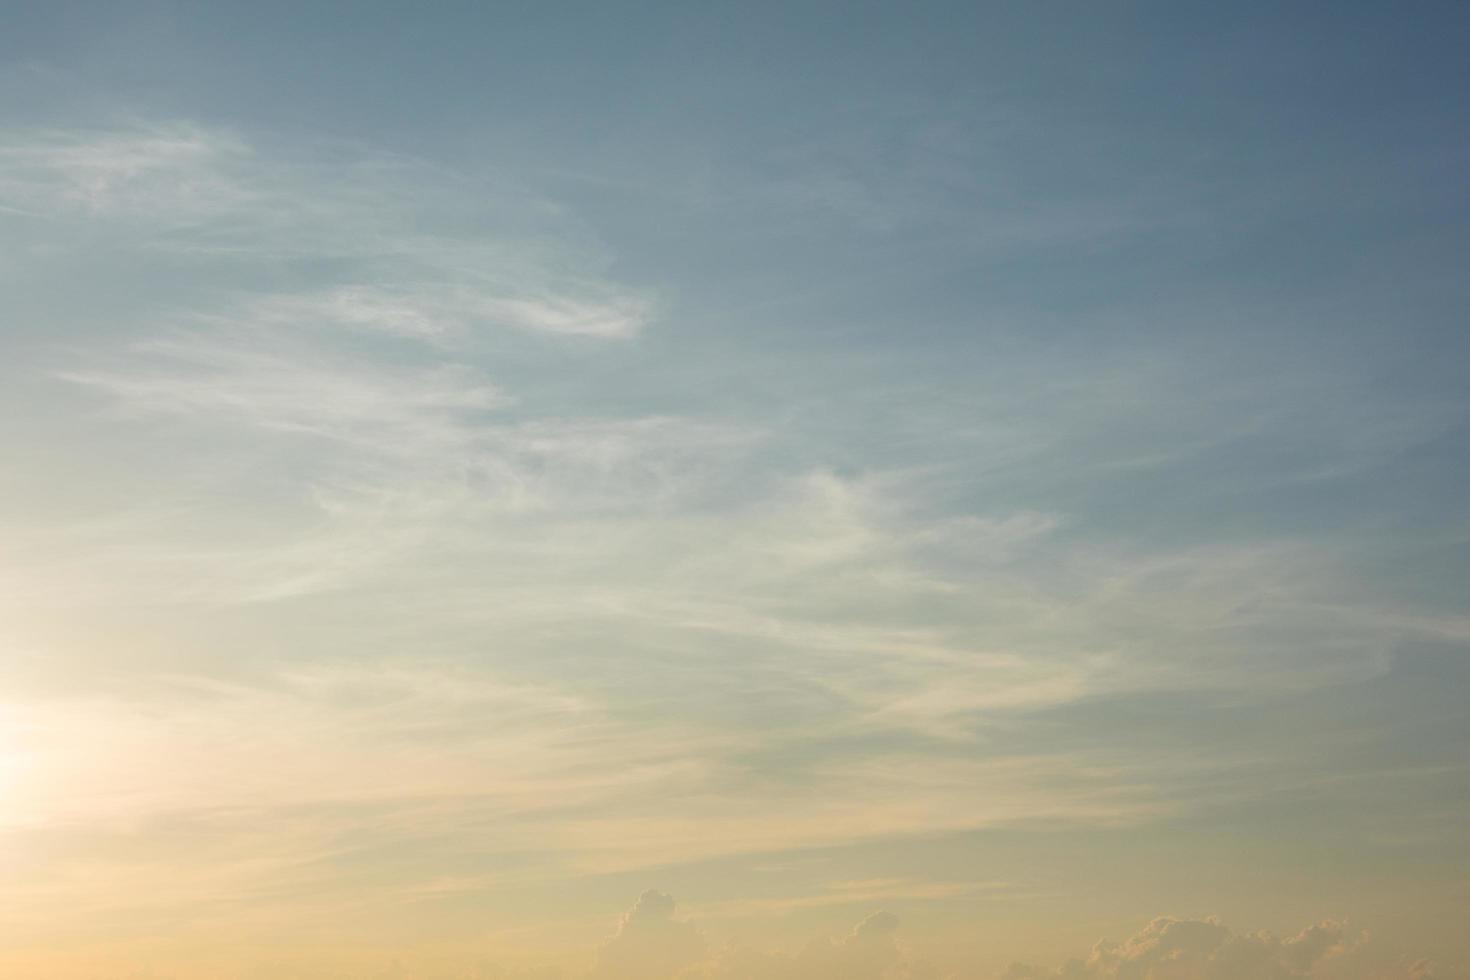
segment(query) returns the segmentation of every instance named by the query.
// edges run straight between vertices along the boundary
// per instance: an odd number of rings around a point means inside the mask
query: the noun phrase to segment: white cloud
[[[1316,976],[1319,967],[1356,944],[1360,939],[1340,923],[1326,922],[1306,928],[1291,937],[1280,937],[1269,932],[1236,933],[1215,919],[1194,920],[1158,917],[1139,933],[1122,942],[1099,942],[1085,960],[1073,960],[1053,973],[1015,964],[1004,974],[1004,980],[1073,980],[1273,980],[1294,980]]]
[[[1265,931],[1238,933],[1215,920],[1160,917],[1123,943],[1099,942],[1086,959],[1072,960],[1054,972],[1014,963],[999,980],[1329,980],[1429,980],[1434,966],[1424,959],[1385,971],[1379,962],[1359,956],[1367,937],[1334,922],[1322,922],[1285,938]],[[942,972],[924,952],[900,940],[900,918],[886,911],[871,912],[843,937],[813,939],[795,952],[761,949],[745,944],[728,944],[703,954],[704,939],[692,923],[675,919],[671,897],[650,891],[625,918],[621,935],[636,933],[639,941],[629,944],[628,972],[607,974],[651,980],[965,980],[976,975],[962,964],[950,964],[957,972]]]
[[[218,336],[186,334],[142,342],[132,365],[115,369],[80,369],[60,372],[63,379],[107,392],[128,410],[195,419],[214,417],[264,429],[316,436],[364,445],[391,454],[409,445],[415,453],[455,439],[460,415],[503,407],[509,399],[469,367],[446,362],[421,369],[388,367],[360,360],[353,361],[279,335]]]
[[[647,891],[623,918],[617,934],[602,946],[590,977],[633,980],[932,980],[938,980],[938,974],[898,942],[899,918],[883,910],[869,914],[841,938],[816,938],[795,953],[760,951],[743,945],[728,945],[710,953],[702,933],[692,922],[675,918],[675,901],[666,893]]]
[[[329,328],[375,332],[447,346],[461,345],[469,333],[481,327],[508,327],[531,332],[623,340],[637,335],[652,317],[652,300],[599,283],[528,283],[520,294],[511,285],[497,286],[493,276],[442,275],[439,281],[410,279],[387,286],[355,282],[311,292],[277,294],[249,301],[225,316],[237,322],[301,328]],[[409,265],[404,274],[432,276],[434,268]]]
[[[655,977],[672,977],[701,958],[706,947],[703,938],[691,922],[675,918],[675,899],[664,893],[649,889],[621,919],[618,932],[600,948],[592,976],[609,980],[648,980]]]
[[[164,124],[112,130],[79,131],[47,130],[6,134],[0,141],[0,204],[12,212],[47,218],[79,217],[145,220],[167,230],[249,209],[259,203],[256,193],[236,175],[251,164],[249,147],[232,133],[184,124]]]
[[[299,277],[268,276],[260,288],[246,295],[219,293],[206,318],[304,328],[333,326],[448,344],[478,330],[510,329],[544,335],[608,339],[634,338],[650,321],[656,306],[649,293],[614,282],[598,274],[605,260],[580,229],[566,227],[564,215],[521,188],[499,187],[417,161],[324,143],[288,154],[266,143],[255,145],[236,133],[180,123],[92,130],[0,132],[0,213],[42,221],[25,229],[29,244],[47,243],[60,258],[80,246],[180,258],[189,266],[177,274],[195,277],[200,269],[245,271],[250,279],[285,266],[309,266],[314,285],[301,286]]]
[[[701,905],[702,913],[723,916],[780,913],[796,910],[848,905],[871,905],[897,901],[952,899],[980,895],[999,896],[1011,889],[1009,883],[997,881],[923,881],[898,878],[836,881],[826,883],[825,890],[815,893],[768,898],[731,900]]]

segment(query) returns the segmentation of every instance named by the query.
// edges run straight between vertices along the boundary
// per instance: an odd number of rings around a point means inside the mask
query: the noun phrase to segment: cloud
[[[25,241],[58,262],[82,247],[148,260],[193,278],[258,280],[256,290],[204,289],[206,318],[236,323],[373,332],[440,344],[456,344],[475,332],[505,329],[546,336],[625,340],[642,332],[657,308],[651,295],[598,274],[605,260],[586,232],[524,188],[497,185],[410,159],[324,141],[286,151],[265,138],[252,142],[240,133],[182,122],[106,129],[0,131],[0,215],[27,221]],[[201,293],[173,286],[180,295]]]
[[[1019,963],[1011,966],[1001,980],[1231,980],[1295,980],[1314,976],[1318,967],[1356,945],[1361,940],[1340,923],[1326,922],[1307,927],[1293,936],[1281,937],[1269,932],[1236,933],[1215,919],[1192,920],[1161,917],[1152,921],[1144,930],[1122,942],[1099,942],[1085,960],[1075,959],[1056,971],[1043,971]]]
[[[982,895],[1001,895],[1010,889],[1009,883],[1001,881],[934,881],[901,879],[838,880],[826,883],[824,890],[817,893],[758,899],[729,900],[701,906],[706,912],[724,915],[745,915],[765,913],[785,913],[797,910],[846,905],[871,904],[885,901],[937,900]]]
[[[649,889],[621,919],[618,932],[600,948],[592,976],[598,980],[649,980],[656,977],[673,977],[701,958],[705,949],[704,939],[693,924],[674,917],[675,900],[667,894]]]
[[[1321,922],[1285,938],[1266,931],[1239,933],[1215,920],[1161,917],[1122,943],[1100,942],[1086,959],[1073,960],[1054,972],[1014,963],[1000,975],[1000,980],[1324,980],[1425,980],[1434,976],[1432,964],[1423,959],[1386,973],[1376,961],[1357,957],[1367,937],[1336,922]],[[900,941],[900,919],[888,911],[876,911],[863,918],[843,937],[814,939],[795,952],[756,949],[746,944],[728,944],[671,975],[676,980],[963,980],[975,975],[961,963],[955,973],[943,972],[921,952]],[[697,956],[698,933],[690,923],[672,920],[672,899],[658,893],[647,893],[657,898],[650,917],[657,927],[646,931],[648,946],[665,941],[666,960],[643,959],[642,980],[666,980],[669,965]]]
[[[477,327],[509,327],[525,331],[609,339],[634,338],[653,315],[652,300],[598,283],[569,282],[529,286],[532,292],[518,295],[497,290],[489,279],[441,276],[439,281],[405,280],[389,286],[363,283],[349,283],[312,292],[288,293],[247,301],[222,316],[235,322],[321,330],[330,329],[378,333],[456,347]],[[407,274],[425,276],[432,271],[409,266]]]
[[[168,229],[246,210],[259,202],[238,175],[251,164],[251,150],[234,133],[182,123],[168,123],[109,130],[45,130],[0,134],[0,206],[11,212],[35,217],[146,220]]]
[[[415,447],[438,446],[457,435],[457,417],[503,407],[509,399],[467,366],[447,363],[425,368],[399,368],[350,359],[277,335],[220,336],[184,334],[137,344],[130,364],[112,368],[62,370],[60,378],[110,394],[131,411],[196,419],[212,417],[267,430],[313,436],[376,447],[388,452],[406,443]]]
[[[993,478],[997,469],[1041,487],[1093,476],[1127,456],[1107,433],[1186,402],[1155,378],[1023,366],[1019,377],[1049,399],[1003,446],[1002,461],[908,470],[877,451],[855,458],[802,426],[774,427],[763,410],[730,419],[609,385],[583,358],[643,334],[659,309],[651,290],[615,281],[594,236],[535,195],[355,147],[276,144],[199,126],[5,135],[0,200],[58,282],[115,265],[130,287],[55,350],[56,403],[87,444],[52,439],[34,465],[66,461],[52,484],[71,508],[7,520],[0,611],[69,693],[24,705],[34,748],[54,761],[17,776],[5,820],[36,823],[60,814],[87,840],[125,822],[157,845],[177,887],[146,886],[152,871],[100,857],[89,875],[59,876],[41,903],[19,878],[4,887],[27,922],[61,907],[85,908],[94,882],[116,876],[110,898],[192,913],[222,883],[259,914],[293,922],[301,911],[265,900],[273,875],[307,882],[296,904],[345,901],[352,875],[326,861],[335,840],[371,825],[377,850],[398,855],[383,904],[496,887],[499,872],[462,868],[446,848],[493,854],[525,880],[629,870],[723,856],[1033,823],[1115,826],[1179,813],[1222,771],[1283,772],[1321,743],[1215,744],[1202,764],[1184,725],[1140,748],[1107,741],[1111,728],[1078,729],[1062,711],[1167,689],[1184,705],[1201,688],[1272,697],[1381,674],[1387,648],[1413,631],[1463,637],[1458,619],[1394,616],[1349,600],[1342,557],[1295,537],[1163,542],[1130,537]],[[958,895],[953,884],[916,883],[771,899],[766,910]],[[975,384],[993,400],[947,408],[902,437],[933,448],[963,413],[1014,416],[1004,377]],[[164,826],[200,822],[257,859],[215,863],[214,853],[170,857]],[[617,950],[684,927],[651,899]],[[881,963],[893,936],[871,932],[812,946],[813,964],[862,945]],[[534,691],[544,710],[522,713],[516,699],[455,700],[464,691]],[[320,679],[347,660],[384,678]],[[648,371],[680,366],[652,342]],[[118,663],[137,674],[133,687],[109,687]],[[1163,452],[1204,452],[1175,432]]]
[[[795,957],[793,977],[838,980],[927,980],[938,977],[933,968],[920,959],[915,959],[900,943],[897,936],[900,924],[897,916],[885,911],[878,911],[871,914],[857,924],[848,935],[837,940],[820,940],[809,944]]]
[[[591,980],[766,980],[937,980],[937,974],[921,961],[913,959],[898,941],[899,918],[882,910],[864,917],[845,937],[815,939],[795,953],[759,951],[743,945],[729,945],[707,954],[705,938],[692,922],[675,918],[673,897],[661,892],[647,891],[623,918],[617,934],[601,947]]]

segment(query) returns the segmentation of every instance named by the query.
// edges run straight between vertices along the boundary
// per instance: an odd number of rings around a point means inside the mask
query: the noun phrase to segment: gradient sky
[[[1055,976],[1152,980],[1470,977],[1470,893],[1470,324],[1470,6],[1452,3],[49,3],[0,5],[0,975],[28,980],[438,980],[505,977],[743,980],[971,980]]]

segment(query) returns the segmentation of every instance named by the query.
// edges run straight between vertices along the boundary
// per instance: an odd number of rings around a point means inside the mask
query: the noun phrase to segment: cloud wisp
[[[1341,549],[1299,532],[1216,535],[1118,529],[1079,484],[1126,490],[1259,430],[1234,401],[1194,398],[1193,375],[1160,353],[1140,366],[1009,364],[977,379],[971,402],[858,428],[853,452],[798,412],[689,396],[699,383],[659,288],[621,283],[608,250],[560,206],[495,180],[355,148],[177,125],[98,131],[29,131],[0,138],[0,208],[32,247],[16,252],[43,284],[99,278],[118,298],[103,308],[55,286],[44,299],[68,325],[19,370],[62,425],[90,435],[71,456],[32,452],[55,497],[1,513],[0,613],[28,656],[3,700],[3,835],[37,845],[0,888],[0,918],[26,928],[124,935],[140,915],[280,929],[360,913],[365,921],[439,901],[502,900],[517,889],[717,861],[1016,827],[1122,829],[1250,799],[1268,785],[1301,784],[1333,749],[1237,727],[1208,753],[1149,724],[1222,705],[1251,707],[1384,678],[1404,643],[1464,638],[1459,619],[1363,601]],[[649,893],[602,952],[603,975],[923,977],[884,916],[792,957],[709,949],[663,895]],[[1304,410],[1294,434],[1339,439],[1341,454],[1262,476],[1297,483],[1372,466],[1433,425]],[[852,874],[864,886],[729,902],[771,914],[973,895],[971,883]],[[1234,937],[1219,948],[1286,977],[1328,962],[1301,941]],[[1081,963],[1082,976],[1150,976],[1143,947],[1216,932],[1183,924]],[[920,465],[883,449],[915,434],[934,453]],[[1224,964],[1226,953],[1182,946],[1170,963]],[[850,397],[812,377],[807,403]],[[1098,736],[1084,719],[1110,711],[1123,720]],[[693,379],[655,392],[642,382],[684,371]],[[974,442],[951,422],[973,409]]]

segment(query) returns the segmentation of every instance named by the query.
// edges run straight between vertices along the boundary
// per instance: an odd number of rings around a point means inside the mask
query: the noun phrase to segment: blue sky
[[[858,960],[895,977],[996,975],[1013,959],[1056,966],[1104,937],[1137,940],[1086,962],[1087,976],[1157,976],[1150,952],[1177,940],[1202,977],[1247,947],[1284,976],[1397,977],[1460,976],[1470,959],[1454,913],[1466,900],[1470,519],[1466,499],[1467,20],[1458,4],[433,5],[54,3],[0,13],[0,775],[0,919],[15,937],[0,962],[42,978],[148,968],[176,978],[253,976],[263,946],[305,978],[400,958],[405,976],[463,976],[469,962],[552,963],[571,976],[854,976]],[[716,949],[731,937],[766,951],[748,963]]]

